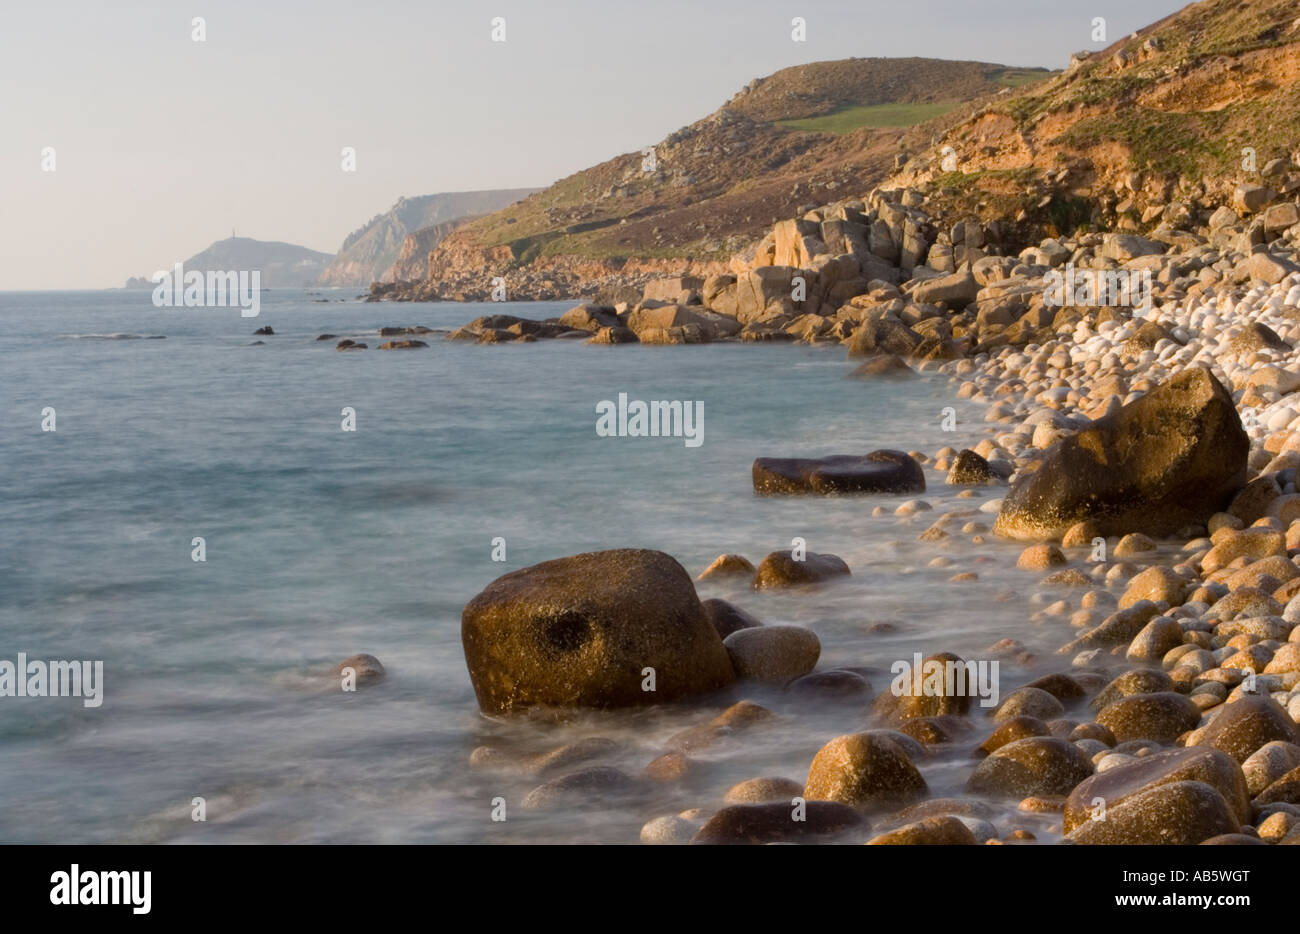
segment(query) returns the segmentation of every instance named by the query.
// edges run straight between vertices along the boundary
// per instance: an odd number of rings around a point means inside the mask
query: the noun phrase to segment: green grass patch
[[[842,135],[864,127],[879,128],[910,127],[947,113],[961,105],[961,102],[939,102],[935,103],[889,103],[885,104],[847,107],[822,116],[792,120],[777,121],[777,125],[793,130]]]

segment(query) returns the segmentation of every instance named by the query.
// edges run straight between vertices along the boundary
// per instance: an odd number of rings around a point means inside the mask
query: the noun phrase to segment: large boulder
[[[1106,820],[1089,820],[1076,827],[1067,837],[1073,843],[1083,845],[1195,845],[1217,836],[1236,832],[1240,827],[1228,804],[1216,789],[1200,781],[1180,781],[1150,787],[1106,809]]]
[[[1242,763],[1267,743],[1279,741],[1300,745],[1300,728],[1272,698],[1246,695],[1218,708],[1209,723],[1194,732],[1186,741],[1187,746],[1206,746],[1221,750]]]
[[[1165,536],[1189,525],[1204,524],[1213,513],[1221,511],[1245,480],[1249,442],[1230,395],[1207,368],[1195,367],[1179,374],[1137,400],[1052,446],[1044,455],[1041,467],[1015,481],[1008,491],[995,524],[995,533],[1022,540],[1057,538],[1078,521],[1092,520],[1102,536],[1136,531]]]
[[[864,456],[852,455],[835,455],[823,458],[757,458],[752,465],[752,479],[755,492],[761,494],[842,493],[917,493],[925,491],[924,473],[920,465],[905,452],[891,450],[878,450]]]
[[[1220,751],[1208,748],[1169,749],[1148,755],[1099,773],[1081,782],[1069,795],[1064,812],[1064,832],[1069,833],[1089,820],[1097,811],[1095,801],[1100,798],[1107,809],[1114,808],[1124,801],[1153,787],[1184,781],[1200,781],[1216,789],[1228,804],[1238,823],[1247,824],[1250,818],[1250,799],[1242,769],[1232,757]]]
[[[653,550],[621,549],[581,554],[545,562],[500,576],[467,604],[462,615],[462,641],[470,677],[482,711],[495,715],[533,706],[623,707],[666,701],[723,687],[735,681],[726,649],[702,607],[688,573],[669,555]],[[646,668],[654,668],[655,691],[642,690]]]

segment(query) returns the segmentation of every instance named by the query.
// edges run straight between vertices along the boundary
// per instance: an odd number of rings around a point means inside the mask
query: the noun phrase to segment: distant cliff
[[[440,193],[411,198],[402,198],[385,213],[377,215],[346,238],[338,253],[319,277],[318,284],[324,286],[369,286],[372,282],[387,278],[391,267],[399,259],[406,237],[410,234],[471,216],[493,213],[533,193],[536,189],[500,189],[464,192]]]
[[[330,254],[283,242],[258,240],[244,237],[233,237],[217,241],[201,252],[182,261],[185,271],[259,271],[262,288],[301,288],[315,285],[322,272],[333,258]],[[154,284],[148,275],[128,279],[125,288],[154,288]],[[159,268],[169,272],[176,259],[172,259]]]
[[[443,239],[455,229],[478,215],[452,220],[420,229],[406,236],[403,242],[397,258],[393,264],[378,277],[380,281],[422,280],[429,274],[428,267],[429,254]]]

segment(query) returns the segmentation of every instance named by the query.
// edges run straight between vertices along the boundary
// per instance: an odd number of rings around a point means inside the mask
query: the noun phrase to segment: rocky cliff
[[[409,234],[458,219],[497,211],[531,194],[537,189],[501,189],[433,194],[411,198],[402,198],[387,211],[374,217],[347,237],[337,255],[320,276],[318,284],[325,286],[366,286],[383,278],[400,256],[405,239]]]

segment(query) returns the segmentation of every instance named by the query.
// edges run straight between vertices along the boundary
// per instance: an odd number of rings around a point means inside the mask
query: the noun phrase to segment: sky
[[[1178,0],[893,0],[574,0],[463,2],[178,0],[173,2],[14,0],[6,4],[0,51],[0,290],[108,288],[182,260],[232,233],[335,253],[344,237],[403,196],[492,188],[543,186],[621,153],[637,151],[715,110],[751,80],[791,65],[847,57],[920,56],[1061,68],[1073,51],[1099,48],[1182,7]],[[1106,18],[1108,42],[1092,42],[1092,18]],[[791,40],[793,17],[806,21],[806,42]],[[505,42],[492,42],[493,17],[505,18]],[[355,171],[343,171],[343,147],[355,149]],[[203,18],[204,41],[195,41],[194,18]]]

